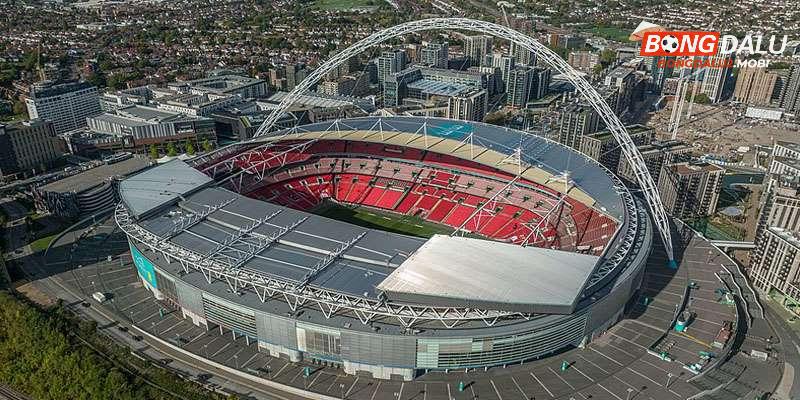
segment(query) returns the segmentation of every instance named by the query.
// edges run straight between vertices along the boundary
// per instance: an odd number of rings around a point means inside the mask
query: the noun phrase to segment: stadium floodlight
[[[619,145],[624,156],[633,170],[635,177],[648,204],[664,245],[670,267],[675,267],[669,220],[667,216],[656,186],[641,155],[622,122],[595,88],[562,58],[537,40],[511,28],[490,22],[463,18],[431,18],[403,23],[374,33],[338,53],[322,64],[297,85],[279,104],[257,130],[255,138],[269,133],[279,118],[307,91],[331,71],[354,56],[373,46],[380,44],[397,37],[416,32],[435,30],[462,30],[482,33],[510,41],[523,48],[536,54],[538,58],[560,74],[572,84],[584,100],[588,102],[600,116]]]

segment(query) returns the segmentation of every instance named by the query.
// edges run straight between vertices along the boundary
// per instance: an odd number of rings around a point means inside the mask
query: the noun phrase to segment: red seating
[[[615,232],[618,224],[612,218],[572,198],[559,202],[561,194],[549,188],[520,179],[518,185],[500,192],[512,177],[497,169],[448,155],[439,155],[412,149],[375,143],[324,140],[316,143],[305,152],[289,152],[282,154],[291,145],[278,145],[246,161],[236,160],[240,167],[263,161],[270,167],[281,167],[263,181],[264,186],[250,195],[290,207],[307,210],[327,199],[348,204],[359,204],[402,214],[416,214],[429,221],[463,229],[497,240],[520,244],[527,240],[528,244],[546,247],[573,249],[579,246],[589,246],[596,255],[601,251]],[[547,221],[541,224],[537,234],[531,234],[546,214]],[[425,164],[413,164],[421,158]],[[550,210],[559,203],[558,210]]]

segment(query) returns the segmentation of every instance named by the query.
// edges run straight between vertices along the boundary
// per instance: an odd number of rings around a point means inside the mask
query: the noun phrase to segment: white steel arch
[[[543,61],[570,81],[587,102],[597,111],[618,143],[626,159],[630,164],[647,202],[661,236],[671,266],[675,266],[669,222],[655,184],[642,157],[623,124],[598,92],[569,65],[565,60],[533,38],[510,28],[489,22],[463,18],[432,18],[403,23],[374,33],[350,46],[323,63],[294,88],[279,104],[257,130],[255,137],[267,134],[281,115],[290,107],[309,89],[332,70],[352,57],[373,46],[405,34],[433,30],[461,30],[477,32],[508,40],[536,54],[539,60]]]

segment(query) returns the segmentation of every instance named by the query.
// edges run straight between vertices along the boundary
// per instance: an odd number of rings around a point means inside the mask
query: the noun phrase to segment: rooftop
[[[176,159],[133,176],[120,183],[119,190],[121,199],[135,218],[139,218],[169,203],[176,201],[184,196],[210,184],[213,180],[201,172],[191,167],[183,161]]]
[[[106,164],[96,167],[48,184],[37,189],[41,192],[46,192],[67,193],[72,192],[79,193],[96,186],[109,179],[115,177],[123,177],[139,171],[151,165],[149,159],[138,157],[133,157],[126,160],[111,164]]]

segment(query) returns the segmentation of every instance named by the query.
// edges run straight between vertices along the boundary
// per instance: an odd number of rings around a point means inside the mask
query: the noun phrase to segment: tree
[[[188,155],[194,155],[196,151],[192,141],[188,139],[185,145],[185,150]]]
[[[207,139],[204,139],[202,143],[202,147],[205,152],[208,152],[212,150],[213,148],[213,146],[210,141],[206,138]]]
[[[154,159],[158,159],[160,155],[158,149],[155,144],[151,144],[149,148],[149,153],[151,158]]]
[[[177,155],[177,150],[174,143],[173,142],[169,142],[166,147],[167,152],[167,156],[172,157],[173,157]]]

